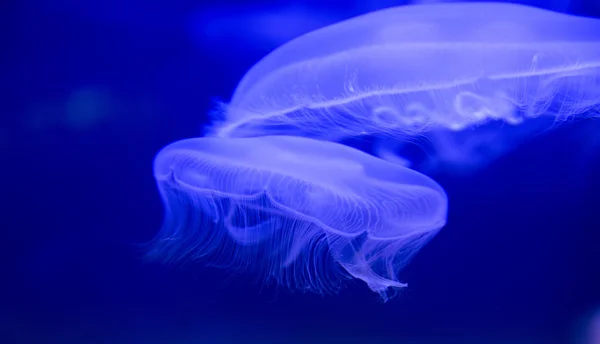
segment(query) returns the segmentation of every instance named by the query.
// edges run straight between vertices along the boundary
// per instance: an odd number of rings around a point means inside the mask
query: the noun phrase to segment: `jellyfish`
[[[385,300],[405,285],[397,274],[445,224],[448,204],[444,189],[425,174],[416,160],[396,153],[404,146],[425,138],[434,147],[428,155],[430,164],[482,165],[501,155],[545,126],[596,114],[600,99],[600,22],[520,5],[493,3],[442,3],[425,5],[411,5],[377,11],[310,32],[274,50],[248,71],[236,88],[230,102],[218,104],[202,137],[175,142],[162,150],[155,159],[155,175],[166,210],[165,224],[150,248],[150,256],[169,262],[202,260],[215,266],[251,272],[262,279],[295,289],[323,292],[333,291],[345,277],[362,280]],[[368,142],[367,136],[377,142],[369,149],[348,142]]]
[[[376,135],[409,142],[423,140],[433,147],[432,159],[466,165],[498,156],[525,138],[559,123],[583,116],[597,115],[600,101],[600,20],[563,14],[527,6],[504,3],[439,3],[435,4],[402,6],[369,13],[308,33],[283,45],[261,60],[247,72],[237,87],[231,101],[214,111],[211,133],[222,136],[258,136],[268,134],[303,135],[330,140],[353,136]],[[489,127],[515,127],[503,130],[508,133],[490,141],[498,131]],[[467,141],[454,134],[469,131]]]
[[[265,281],[272,280],[293,290],[299,289],[321,293],[334,291],[344,276],[358,278],[386,299],[404,284],[398,280],[397,273],[430,238],[446,223],[447,200],[444,190],[430,178],[416,171],[391,163],[350,147],[332,142],[292,136],[265,136],[249,138],[233,138],[203,137],[179,141],[165,147],[155,158],[154,173],[167,211],[163,229],[156,239],[151,254],[167,261],[204,260],[210,265],[253,271]]]

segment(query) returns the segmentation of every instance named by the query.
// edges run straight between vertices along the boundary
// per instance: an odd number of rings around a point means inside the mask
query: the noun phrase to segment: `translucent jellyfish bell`
[[[164,227],[154,242],[151,254],[162,260],[173,261],[205,258],[214,265],[256,271],[267,280],[272,279],[291,288],[323,292],[334,290],[341,276],[349,275],[364,281],[385,299],[396,288],[404,286],[397,278],[397,273],[420,248],[446,223],[447,199],[442,188],[423,174],[385,161],[352,148],[335,143],[291,136],[272,136],[268,137],[222,139],[213,137],[183,140],[167,146],[156,157],[154,171],[167,212]]]
[[[526,6],[504,3],[443,3],[437,4],[403,6],[374,12],[338,23],[302,36],[278,48],[255,65],[240,82],[230,103],[216,113],[214,131],[221,136],[250,136],[270,133],[289,134],[304,133],[319,137],[372,134],[412,135],[442,128],[456,131],[492,120],[500,120],[517,125],[527,118],[550,115],[559,121],[587,111],[600,104],[600,20],[572,16]]]

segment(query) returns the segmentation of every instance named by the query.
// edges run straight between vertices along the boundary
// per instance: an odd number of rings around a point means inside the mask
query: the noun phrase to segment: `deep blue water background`
[[[295,1],[312,15],[284,21],[292,27],[257,30],[251,25],[237,35],[231,24],[206,30],[207,17],[218,23],[225,12],[239,16],[232,22],[264,12],[283,15],[290,2],[115,1],[75,1],[25,0],[3,4],[1,25],[6,34],[3,45],[0,145],[1,228],[0,253],[4,266],[0,272],[0,343],[524,343],[569,343],[581,319],[600,307],[600,140],[596,139],[599,123],[584,121],[566,125],[525,145],[473,176],[434,176],[446,188],[451,202],[448,226],[421,251],[401,276],[410,286],[399,298],[383,305],[362,283],[351,283],[338,295],[324,297],[279,291],[271,287],[258,288],[247,275],[228,280],[226,272],[194,266],[174,270],[142,262],[138,244],[151,239],[161,225],[162,207],[152,177],[152,158],[161,147],[180,138],[199,136],[213,97],[227,99],[245,71],[284,38],[393,2],[367,2]],[[600,6],[595,0],[572,2],[537,2],[539,6],[555,7],[568,12],[600,17]]]

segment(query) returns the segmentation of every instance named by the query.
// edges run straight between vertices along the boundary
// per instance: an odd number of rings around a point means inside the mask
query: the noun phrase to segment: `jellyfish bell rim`
[[[600,59],[596,61],[583,63],[579,62],[571,66],[556,67],[535,71],[506,72],[472,77],[447,83],[435,83],[409,87],[397,86],[376,90],[364,91],[351,97],[335,98],[313,104],[300,104],[275,110],[269,113],[261,113],[244,110],[238,105],[224,104],[220,106],[221,111],[230,112],[242,111],[249,115],[236,116],[230,120],[222,121],[210,135],[222,138],[254,137],[266,132],[271,134],[267,136],[282,136],[286,133],[302,133],[302,129],[298,128],[292,123],[281,124],[276,122],[277,118],[284,119],[291,114],[304,111],[319,115],[321,111],[332,108],[344,109],[356,102],[360,102],[369,98],[385,96],[394,97],[400,95],[441,90],[476,84],[482,82],[503,82],[514,79],[524,79],[544,76],[549,78],[541,85],[543,86],[553,81],[589,75],[593,72],[600,70]],[[422,125],[415,126],[407,125],[398,125],[390,126],[390,131],[411,135],[426,132],[430,129],[439,127],[443,128],[447,125],[440,123],[438,118],[427,118]],[[490,115],[470,120],[455,127],[447,126],[447,128],[457,131],[493,120],[502,120],[509,124],[521,124],[511,122],[511,118],[496,117]],[[516,100],[499,95],[498,100],[504,101],[507,105],[520,106]],[[598,45],[598,43],[577,44],[580,47],[589,47]],[[364,134],[374,134],[380,131],[371,129]],[[357,135],[356,131],[347,131],[347,136]],[[278,133],[277,127],[285,126],[282,133]],[[536,114],[528,117],[537,117],[542,114]],[[275,124],[268,123],[275,119]],[[336,128],[341,133],[345,130]],[[419,103],[411,103],[407,106],[414,105]]]

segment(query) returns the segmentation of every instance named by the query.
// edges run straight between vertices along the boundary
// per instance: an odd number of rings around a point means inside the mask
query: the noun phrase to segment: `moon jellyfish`
[[[154,173],[167,210],[165,224],[151,253],[169,261],[205,258],[214,265],[255,271],[267,280],[271,279],[291,288],[321,292],[332,291],[343,276],[352,276],[366,282],[371,289],[381,294],[384,299],[397,288],[405,285],[397,279],[397,271],[445,224],[447,205],[446,195],[441,187],[425,175],[340,144],[292,136],[266,136],[268,137],[224,139],[209,137],[179,141],[164,148],[155,158]]]
[[[167,262],[202,260],[216,266],[253,272],[264,280],[297,289],[323,292],[335,290],[343,276],[360,279],[385,299],[404,286],[397,273],[446,222],[447,200],[444,190],[421,172],[416,161],[393,156],[397,148],[425,136],[433,146],[432,161],[479,165],[497,157],[540,128],[540,123],[557,123],[595,113],[600,101],[600,22],[520,5],[493,3],[444,3],[398,7],[374,12],[319,29],[286,43],[253,66],[239,83],[229,104],[220,104],[202,138],[184,140],[167,146],[155,157],[155,175],[166,209],[166,220],[149,254]],[[373,149],[381,158],[341,143],[365,136],[387,139]]]
[[[517,138],[529,136],[538,126],[526,119],[551,118],[555,124],[585,113],[596,115],[600,97],[600,20],[571,16],[527,6],[503,3],[442,3],[404,6],[369,13],[308,33],[281,46],[252,67],[239,84],[230,103],[215,111],[215,123],[212,132],[222,136],[259,136],[267,133],[306,135],[324,139],[377,134],[394,138],[435,137],[432,141],[437,160],[466,162],[464,158],[482,147],[471,143],[491,144],[484,138],[462,145],[449,136],[464,130],[476,131],[468,136],[478,136],[477,129],[491,122],[518,127],[508,133],[504,150]],[[447,147],[448,143],[457,145],[453,150]],[[490,138],[487,128],[482,135]]]

